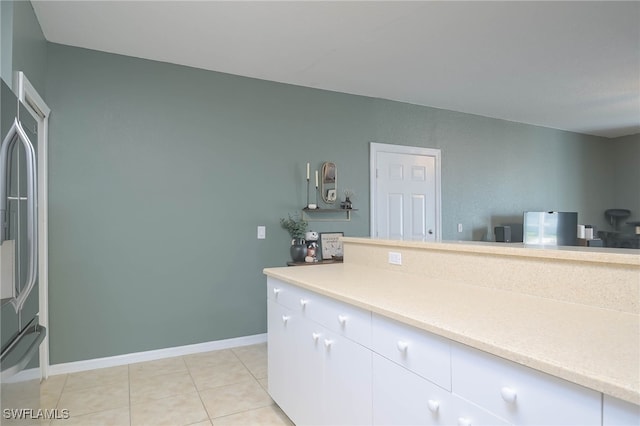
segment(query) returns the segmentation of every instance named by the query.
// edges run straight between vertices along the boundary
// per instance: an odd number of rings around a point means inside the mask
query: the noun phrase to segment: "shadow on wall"
[[[472,232],[472,241],[496,241],[496,227],[509,226],[510,228],[510,242],[523,242],[523,217],[516,215],[509,215],[507,216],[492,216],[488,227],[482,227],[474,228]]]

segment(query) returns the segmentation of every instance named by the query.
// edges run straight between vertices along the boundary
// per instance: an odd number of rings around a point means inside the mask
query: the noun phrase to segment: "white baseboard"
[[[96,369],[130,364],[198,353],[244,346],[267,342],[267,333],[254,335],[182,346],[127,354],[101,358],[66,363],[56,364],[49,366],[49,375],[56,375],[72,373]],[[40,368],[31,368],[33,369],[24,370],[7,380],[8,383],[18,382],[36,379],[40,378]]]

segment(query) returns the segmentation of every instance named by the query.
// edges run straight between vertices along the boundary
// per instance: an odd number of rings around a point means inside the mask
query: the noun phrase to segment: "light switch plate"
[[[258,226],[257,229],[257,239],[266,239],[266,226]]]

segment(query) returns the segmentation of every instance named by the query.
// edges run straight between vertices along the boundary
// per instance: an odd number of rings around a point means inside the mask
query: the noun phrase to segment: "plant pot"
[[[290,251],[291,257],[294,262],[304,262],[307,252],[307,248],[305,240],[300,238],[301,239],[293,239],[291,243]]]

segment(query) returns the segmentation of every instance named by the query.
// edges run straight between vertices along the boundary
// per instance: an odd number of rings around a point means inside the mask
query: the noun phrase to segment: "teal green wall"
[[[601,226],[605,223],[602,213],[614,198],[607,186],[613,180],[609,168],[607,139],[449,111],[385,101],[375,101],[376,129],[375,139],[380,142],[441,148],[442,152],[442,197],[443,239],[477,240],[486,239],[488,231],[498,224],[522,221],[522,212],[529,210],[579,211],[579,222]],[[457,223],[462,223],[464,232],[456,232]]]
[[[362,134],[362,129],[375,128],[374,117],[357,111],[364,104],[361,98],[294,87],[51,44],[50,48],[46,98],[51,110],[49,151],[50,291],[51,361],[57,363],[263,333],[267,327],[263,267],[286,264],[289,240],[278,219],[296,211],[304,204],[303,175],[307,160],[318,167],[323,160],[336,160],[344,183],[365,191],[368,177],[361,172],[368,162],[366,141],[375,134]],[[315,230],[341,230],[350,235],[366,235],[368,225],[365,214],[355,216],[352,223],[330,223]],[[256,226],[267,226],[267,240],[256,240]],[[361,158],[345,147],[365,136],[355,151],[364,153]]]
[[[52,109],[50,141],[50,265],[51,363],[59,363],[262,333],[266,331],[263,267],[284,265],[288,257],[288,236],[277,221],[305,204],[304,173],[307,160],[317,169],[326,160],[337,163],[340,185],[356,191],[353,222],[311,223],[311,228],[320,231],[342,231],[351,236],[369,235],[369,142],[422,146],[442,149],[443,234],[445,239],[480,239],[492,225],[521,217],[523,210],[577,210],[583,223],[602,223],[602,212],[614,202],[614,179],[609,166],[610,148],[605,139],[420,106],[275,83],[64,46],[49,43],[45,98]],[[256,226],[267,225],[267,240],[256,240]],[[456,223],[465,223],[465,233],[456,233]]]
[[[29,1],[17,1],[1,0],[0,5],[0,75],[13,90],[13,74],[18,71],[23,71],[29,80],[39,93],[44,93],[44,83],[46,71],[46,58],[47,44],[37,18]]]
[[[13,8],[14,17],[13,32],[13,40],[12,67],[14,71],[23,71],[36,90],[40,93],[44,93],[44,86],[46,71],[46,60],[47,44],[36,16],[34,12],[30,1],[15,1]]]
[[[13,40],[13,1],[0,1],[0,75],[11,88],[12,86],[12,62]]]

